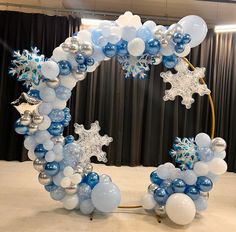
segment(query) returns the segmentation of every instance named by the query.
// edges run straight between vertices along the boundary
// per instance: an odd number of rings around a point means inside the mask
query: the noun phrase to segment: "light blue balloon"
[[[197,211],[200,212],[198,211],[203,211],[207,209],[208,203],[206,197],[200,196],[199,196],[197,200],[194,201],[195,206]]]
[[[106,213],[114,211],[118,206],[120,202],[121,198],[120,190],[119,189],[114,183],[110,182],[107,182],[103,183],[99,183],[93,188],[91,196],[92,202],[96,209],[102,212]]]
[[[65,196],[66,194],[65,190],[61,187],[58,187],[58,188],[50,192],[50,195],[52,199],[58,201],[62,200]]]
[[[92,31],[91,34],[92,42],[96,45],[98,45],[98,39],[103,35],[101,30],[100,29],[96,29]]]
[[[102,50],[102,48],[98,46],[94,46],[94,51],[92,57],[94,60],[99,62],[104,60],[105,59],[105,55]]]
[[[92,191],[90,186],[85,183],[81,183],[80,185],[79,183],[78,194],[79,198],[82,202],[83,201],[87,199],[90,199],[91,197],[91,193]]]
[[[63,86],[58,86],[60,87],[57,87],[55,91],[56,93],[57,98],[61,99],[59,100],[63,100],[67,101],[71,96],[71,90]]]
[[[63,110],[58,109],[54,109],[50,112],[49,116],[52,122],[60,122],[64,120],[65,118],[65,114]]]
[[[87,199],[80,202],[80,209],[81,213],[87,215],[91,214],[94,210],[95,208],[91,200],[92,199]]]
[[[200,155],[200,159],[204,161],[209,161],[213,159],[214,157],[214,153],[210,148],[206,147],[200,147],[199,150]]]
[[[143,26],[139,28],[136,34],[136,37],[140,38],[144,40],[146,42],[153,38],[152,32],[150,31],[148,27],[144,26]]]

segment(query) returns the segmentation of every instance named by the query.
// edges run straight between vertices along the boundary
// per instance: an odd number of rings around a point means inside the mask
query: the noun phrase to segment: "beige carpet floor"
[[[32,162],[12,162],[0,161],[0,232],[82,232],[86,231],[93,232],[104,232],[129,231],[144,232],[148,231],[152,232],[156,231],[160,232],[165,231],[212,232],[236,232],[236,173],[226,173],[215,185],[210,195],[208,210],[197,216],[191,225],[182,227],[175,225],[165,218],[160,224],[153,215],[149,215],[142,209],[119,209],[112,214],[106,215],[96,213],[92,222],[88,217],[80,214],[79,212],[65,210],[60,203],[50,199],[49,195],[37,181],[37,173],[32,167]],[[140,198],[144,194],[149,183],[149,174],[155,168],[151,167],[117,167],[101,165],[94,165],[95,170],[100,174],[105,173],[111,176],[113,180],[120,188],[122,192],[122,204],[139,204]]]

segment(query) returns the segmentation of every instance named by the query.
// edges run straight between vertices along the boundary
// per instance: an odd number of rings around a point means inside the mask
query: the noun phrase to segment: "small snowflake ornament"
[[[75,133],[79,135],[79,139],[76,141],[80,146],[83,151],[83,157],[81,158],[81,162],[90,162],[90,158],[93,156],[96,156],[99,162],[100,161],[107,162],[106,154],[107,153],[101,150],[104,145],[108,146],[111,141],[112,143],[113,139],[112,138],[106,135],[102,136],[99,134],[100,128],[99,123],[100,122],[96,121],[95,122],[91,124],[91,128],[88,130],[85,129],[83,125],[80,125],[76,123],[74,125],[75,129]]]
[[[194,100],[192,96],[194,93],[198,93],[201,97],[202,96],[206,94],[210,94],[210,90],[208,89],[206,84],[204,84],[200,83],[200,78],[204,78],[205,68],[202,68],[196,67],[195,70],[191,71],[187,68],[189,66],[179,65],[179,69],[177,66],[177,73],[173,74],[171,71],[163,72],[160,75],[165,83],[168,82],[172,85],[170,89],[165,91],[165,96],[163,97],[164,101],[170,100],[174,100],[176,96],[180,96],[182,97],[182,101],[181,102],[187,109],[191,109],[191,105],[194,101]]]

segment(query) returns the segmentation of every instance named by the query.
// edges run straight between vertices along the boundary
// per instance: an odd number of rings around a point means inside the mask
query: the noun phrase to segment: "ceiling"
[[[141,15],[144,19],[156,19],[160,21],[176,21],[177,19],[187,15],[194,14],[198,15],[204,18],[209,25],[236,23],[236,1],[221,1],[181,0],[109,0],[12,0],[6,1],[0,0],[0,10],[13,10],[27,12],[38,12],[52,15],[53,14],[57,14],[66,15],[71,14],[90,17],[101,18],[114,18],[118,15],[128,10],[132,11],[133,13]]]

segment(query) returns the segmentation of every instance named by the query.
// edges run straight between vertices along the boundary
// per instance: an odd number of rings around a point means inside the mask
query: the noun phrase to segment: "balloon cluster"
[[[182,225],[189,224],[194,219],[196,212],[204,211],[207,207],[208,193],[213,187],[213,183],[218,179],[218,176],[224,174],[227,169],[227,165],[224,159],[226,155],[226,143],[223,139],[218,137],[211,140],[209,136],[204,133],[200,133],[193,139],[183,138],[185,139],[176,138],[173,148],[170,152],[170,155],[174,158],[176,163],[179,164],[180,168],[176,168],[172,163],[166,163],[157,167],[157,169],[150,174],[151,183],[148,188],[148,193],[142,198],[142,204],[145,209],[151,210],[154,209],[157,215],[163,217],[167,215],[174,223]]]

